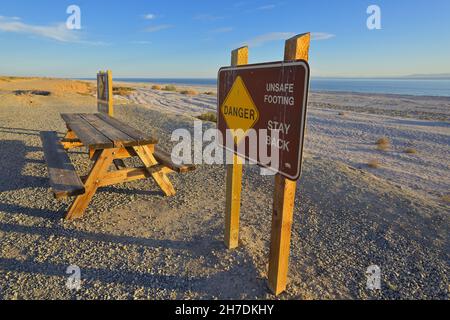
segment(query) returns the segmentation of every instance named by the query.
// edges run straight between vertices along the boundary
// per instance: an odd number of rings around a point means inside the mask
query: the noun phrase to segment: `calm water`
[[[395,94],[417,95],[428,96],[445,96],[450,97],[450,80],[427,80],[405,79],[348,79],[316,78],[311,80],[311,91],[330,91],[349,92],[372,93]],[[216,79],[178,79],[174,78],[170,79],[152,78],[132,78],[123,79],[117,78],[116,81],[131,82],[143,82],[164,84],[189,85],[216,86]]]
[[[450,96],[450,80],[427,80],[405,79],[313,79],[311,82],[311,89],[315,91],[344,91],[368,93],[398,94],[431,96]]]

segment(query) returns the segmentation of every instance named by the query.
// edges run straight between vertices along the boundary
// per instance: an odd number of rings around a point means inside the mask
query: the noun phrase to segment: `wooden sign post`
[[[268,277],[268,284],[273,293],[277,295],[286,290],[290,244],[296,186],[296,180],[300,178],[306,120],[307,99],[309,88],[309,66],[307,62],[310,43],[310,34],[306,33],[294,37],[286,41],[284,62],[279,62],[248,65],[248,47],[240,48],[232,52],[232,67],[223,68],[219,71],[218,110],[218,129],[223,134],[228,130],[242,129],[246,133],[251,127],[257,131],[266,129],[279,131],[281,135],[277,138],[271,136],[267,143],[278,147],[280,163],[267,165],[260,160],[259,155],[255,158],[248,154],[240,154],[233,147],[233,165],[227,165],[227,185],[225,220],[225,243],[228,248],[237,248],[239,238],[239,220],[242,182],[243,158],[250,159],[276,173],[273,205]],[[244,139],[235,141],[235,146],[249,143]],[[273,124],[278,124],[283,129],[273,128]],[[231,150],[224,145],[225,149]]]
[[[272,219],[271,238],[269,261],[268,280],[269,286],[273,293],[277,295],[286,290],[289,261],[291,232],[294,205],[297,182],[286,178],[278,174],[275,177],[275,184]],[[293,61],[301,59],[308,61],[309,56],[310,38],[310,33],[306,33],[294,37],[286,41],[284,61]]]
[[[225,243],[228,248],[231,249],[238,247],[239,235],[240,208],[241,202],[242,179],[243,165],[239,156],[233,153],[233,165],[227,165],[226,192],[225,228]],[[248,65],[248,47],[242,47],[232,52],[231,63],[232,66]]]
[[[113,101],[113,87],[112,72],[109,70],[105,72],[100,71],[97,75],[97,106],[99,112],[107,114],[112,117],[114,116]]]

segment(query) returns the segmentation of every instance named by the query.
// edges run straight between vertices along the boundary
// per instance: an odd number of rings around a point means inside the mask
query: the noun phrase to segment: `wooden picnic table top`
[[[66,123],[69,130],[73,131],[81,142],[86,146],[92,149],[99,149],[118,148],[155,144],[159,143],[156,139],[118,120],[107,115],[98,113],[92,114],[78,113],[80,114],[61,114],[61,116]]]

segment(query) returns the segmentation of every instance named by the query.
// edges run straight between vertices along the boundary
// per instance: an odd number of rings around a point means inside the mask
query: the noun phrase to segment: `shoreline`
[[[397,98],[411,98],[413,97],[421,99],[441,99],[444,101],[450,101],[450,93],[446,95],[412,94],[381,92],[362,91],[342,90],[314,89],[310,87],[310,93],[321,94],[348,94],[364,96],[370,95],[383,96]],[[183,80],[183,78],[166,79],[158,79],[148,78],[149,81],[138,81],[140,80],[148,80],[143,78],[141,79],[137,78],[135,79],[115,78],[114,83],[137,85],[172,85],[189,88],[190,87],[196,87],[215,88],[217,91],[217,84],[178,82]],[[313,78],[310,80],[315,81],[330,80],[343,81],[356,79],[363,81],[377,80],[381,81],[385,80],[414,81],[450,81],[450,79],[412,79],[390,78]],[[95,83],[96,79],[94,78],[75,78],[41,77],[19,77],[21,76],[13,77],[0,75],[0,82],[3,78],[20,79],[32,79],[55,80],[80,81],[91,83]],[[198,78],[198,80],[212,81],[214,78]],[[184,78],[187,80],[195,80],[195,78]],[[169,80],[176,80],[175,82]]]
[[[371,95],[390,96],[399,98],[404,97],[408,98],[412,97],[425,98],[439,98],[450,102],[450,93],[447,95],[440,95],[418,94],[408,94],[400,93],[380,92],[360,91],[342,90],[336,90],[318,89],[310,88],[310,93],[323,93],[344,94],[367,95]],[[145,84],[158,85],[172,85],[184,87],[206,87],[213,88],[217,89],[217,84],[186,83],[178,82],[163,81],[159,82],[151,81],[130,81],[135,79],[131,79],[129,82],[119,78],[115,81],[118,83],[147,85]],[[90,80],[83,80],[86,81],[95,81],[95,78]]]

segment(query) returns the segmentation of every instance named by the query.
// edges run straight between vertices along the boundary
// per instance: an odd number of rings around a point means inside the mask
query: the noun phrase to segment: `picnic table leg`
[[[78,138],[75,133],[75,132],[69,129],[68,130],[64,138],[65,139],[76,139]]]
[[[172,184],[166,174],[162,171],[153,172],[149,170],[153,178],[158,185],[166,196],[172,196],[176,194],[176,192]],[[158,164],[157,160],[156,160],[148,146],[133,147],[138,156],[144,164],[147,169],[148,169]]]
[[[65,136],[61,142],[65,150],[74,149],[74,148],[83,147],[83,145],[76,135],[72,130],[68,129],[68,130]]]
[[[96,192],[100,184],[102,178],[107,172],[111,164],[118,149],[106,149],[101,151],[100,150],[96,151],[99,153],[98,157],[91,170],[85,182],[85,194],[76,197],[76,198],[70,207],[66,216],[66,220],[71,220],[76,219],[82,217],[92,198]]]

